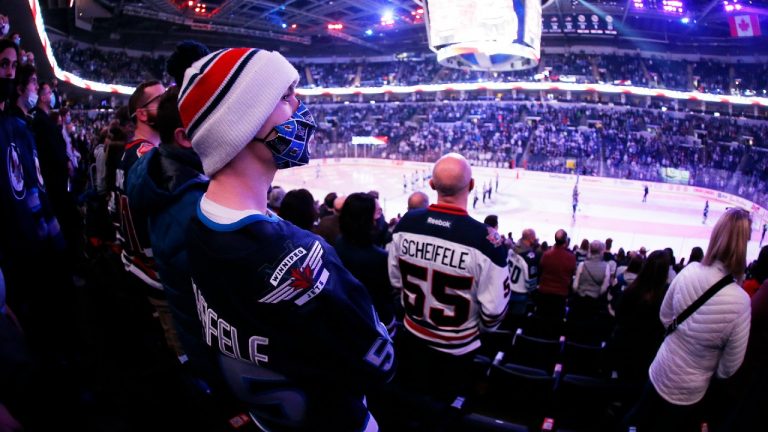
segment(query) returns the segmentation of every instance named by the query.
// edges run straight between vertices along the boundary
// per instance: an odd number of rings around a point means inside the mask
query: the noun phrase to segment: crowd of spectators
[[[420,103],[313,104],[312,110],[319,125],[312,157],[338,157],[347,155],[352,136],[387,136],[387,144],[372,150],[367,156],[432,161],[449,152],[461,153],[476,164],[501,166],[518,165],[532,169],[664,181],[660,168],[675,168],[691,172],[689,184],[703,185],[735,193],[765,205],[768,200],[766,184],[768,168],[768,145],[765,141],[768,126],[756,122],[654,110],[567,104],[507,103],[471,103],[447,101]],[[70,390],[63,378],[73,374],[85,374],[89,367],[102,367],[94,359],[107,358],[118,373],[107,371],[115,375],[123,375],[122,368],[139,355],[142,349],[172,348],[148,308],[144,292],[123,290],[136,287],[125,282],[126,272],[120,257],[114,253],[133,239],[116,237],[108,217],[97,211],[107,204],[104,182],[111,184],[107,189],[115,189],[116,178],[122,174],[114,162],[108,160],[111,152],[122,152],[136,127],[158,127],[158,117],[152,118],[149,112],[160,109],[149,106],[158,98],[176,104],[168,97],[174,93],[158,91],[158,95],[134,108],[131,116],[124,107],[115,111],[83,110],[71,111],[51,97],[56,87],[49,83],[38,83],[32,61],[27,58],[25,64],[12,68],[17,75],[3,78],[14,79],[15,91],[10,100],[1,100],[3,113],[0,119],[20,136],[29,137],[25,142],[17,141],[18,147],[25,146],[35,163],[25,163],[24,170],[35,167],[38,149],[41,153],[42,166],[36,166],[37,175],[28,177],[26,181],[37,181],[40,187],[34,191],[41,199],[31,204],[35,212],[48,207],[47,195],[54,197],[55,190],[59,190],[66,202],[53,202],[53,223],[59,218],[68,248],[51,251],[51,255],[34,256],[53,259],[26,260],[24,278],[8,278],[10,290],[16,295],[21,287],[40,290],[33,282],[60,282],[46,285],[45,295],[29,303],[34,307],[48,301],[50,307],[43,319],[44,328],[23,335],[39,345],[32,345],[35,355],[52,354],[45,359],[47,373],[56,374],[56,380],[45,390],[53,390],[53,397],[69,397],[54,414],[67,414],[66,422],[78,422],[77,413],[68,406],[95,400],[100,404],[108,399],[110,389],[103,389],[95,396],[86,392],[78,393],[79,387],[96,384],[75,382],[78,389]],[[606,321],[589,329],[605,332],[604,338],[591,348],[603,350],[606,342],[617,343],[613,330],[616,322],[630,331],[623,343],[637,343],[631,332],[649,322],[653,327],[649,346],[641,345],[644,364],[620,364],[621,360],[605,360],[593,378],[606,382],[613,379],[609,369],[615,366],[633,367],[638,376],[628,388],[631,396],[622,399],[618,412],[626,412],[639,395],[648,365],[660,345],[673,344],[664,341],[659,312],[664,305],[671,311],[671,297],[665,295],[668,286],[672,293],[685,289],[686,276],[674,282],[678,272],[687,275],[700,270],[698,264],[692,265],[694,270],[684,273],[683,262],[678,262],[670,251],[656,251],[647,256],[644,249],[627,254],[621,249],[614,255],[609,241],[580,242],[589,246],[589,252],[577,267],[577,257],[570,257],[570,240],[562,229],[554,237],[554,248],[550,251],[545,241],[540,243],[532,228],[525,230],[517,244],[513,245],[511,234],[501,240],[493,229],[499,223],[497,219],[481,232],[497,247],[503,246],[523,256],[528,266],[524,282],[534,290],[557,279],[560,293],[548,293],[556,297],[558,314],[545,331],[565,331],[567,335],[555,334],[556,356],[568,359],[565,353],[566,343],[578,340],[577,332],[572,329],[554,327],[588,321],[593,325],[598,318]],[[345,198],[328,195],[320,207],[309,190],[281,191],[274,184],[269,195],[269,209],[287,221],[325,235],[329,247],[336,249],[344,266],[371,291],[377,314],[385,319],[390,335],[406,331],[395,322],[402,317],[402,301],[384,275],[371,280],[371,262],[356,262],[362,251],[379,258],[387,255],[385,247],[390,241],[399,218],[394,218],[387,224],[375,191],[357,193]],[[498,388],[500,382],[487,379],[494,370],[498,373],[505,354],[513,361],[522,360],[524,355],[536,354],[530,349],[515,359],[514,348],[520,346],[515,341],[533,333],[535,319],[542,318],[547,305],[552,306],[552,297],[548,301],[544,295],[524,300],[522,311],[531,313],[512,317],[505,322],[509,331],[484,334],[483,346],[491,356],[495,355],[493,338],[503,339],[508,350],[492,364],[484,363],[487,374],[480,374],[481,388]],[[116,54],[112,57],[93,52],[71,53],[70,59],[83,59],[87,64],[84,69],[101,81],[108,77],[143,80],[147,77],[142,70],[129,66]],[[594,63],[588,59],[581,58],[562,62],[564,71],[588,75],[596,69],[608,79],[629,80],[639,79],[632,63]],[[360,79],[358,70],[368,71],[382,82],[398,82],[399,76],[406,66],[393,73],[358,65],[349,65],[328,72],[320,69],[310,71],[318,82],[332,82],[337,78],[351,86]],[[177,382],[175,391],[167,396],[169,403],[161,412],[168,417],[162,420],[162,429],[172,428],[164,422],[183,416],[179,421],[184,428],[191,428],[198,412],[183,414],[172,409],[177,405],[187,408],[205,405],[207,401],[193,405],[188,387],[181,392]],[[499,413],[525,416],[545,407],[535,397],[518,387],[508,386],[501,393],[507,396],[519,396],[521,405],[506,405]],[[0,408],[13,405],[17,390],[25,396],[45,387],[22,386],[0,389]],[[613,415],[613,422],[617,423],[616,413],[609,414],[607,410],[618,407],[613,399],[606,406],[578,394],[568,397],[564,392],[556,395],[567,403],[581,401],[604,409],[600,416]],[[755,295],[765,295],[765,254],[761,253],[762,260],[753,264],[745,275],[763,287]],[[7,275],[15,276],[20,273],[7,263],[18,264],[12,260],[19,253],[4,243],[0,263]],[[142,320],[137,315],[141,313],[150,316],[153,339],[148,342],[137,342],[131,338],[140,338]],[[471,79],[468,71],[438,71],[434,76],[452,80]],[[737,355],[727,359],[727,371],[715,371],[724,378],[734,374],[742,360]],[[739,318],[747,316],[748,301],[737,286],[731,286],[731,295],[740,297]],[[0,297],[0,323],[17,325],[9,307],[4,306]],[[4,229],[9,233],[24,222],[5,205],[4,217],[15,218]],[[651,271],[658,283],[643,285],[629,281],[622,276],[622,269],[631,274],[635,273],[637,282],[647,280]],[[723,240],[716,244],[731,245],[734,255],[745,252],[746,246],[737,249],[725,231],[718,234]],[[18,177],[20,163],[11,159],[7,165],[12,182]],[[104,328],[112,329],[123,318],[131,323],[120,333],[108,334]],[[569,268],[550,267],[557,256],[569,258]],[[131,387],[134,404],[151,391]],[[7,426],[13,418],[7,410],[0,411],[0,426]],[[39,416],[23,411],[13,411],[24,421],[35,421]],[[83,321],[72,324],[72,334],[65,334],[70,328],[59,324],[72,316]],[[118,378],[105,373],[109,377],[97,383],[106,387],[120,387],[114,384]],[[3,145],[9,148],[7,155],[18,154],[15,144],[3,137]],[[605,275],[598,285],[589,268],[596,268]],[[745,221],[750,216],[737,208],[728,211]],[[172,128],[174,140],[187,139],[183,131]],[[4,369],[0,379],[8,379],[7,375],[17,371],[15,363],[12,368]],[[2,354],[12,353],[8,339],[3,339]],[[73,221],[65,215],[67,209],[74,209],[79,220]],[[77,46],[60,43],[57,49],[77,51]],[[65,169],[63,178],[51,182],[49,176]],[[739,342],[743,356],[746,334],[740,331]],[[14,46],[7,46],[0,54],[17,54]],[[543,377],[549,377],[555,366],[547,363]],[[95,349],[97,340],[115,351]],[[612,296],[616,298],[616,314],[608,306]],[[389,424],[384,430],[411,430]],[[744,268],[733,268],[736,278],[741,278]],[[396,415],[381,420],[393,422],[403,421]],[[46,429],[48,421],[59,422],[59,417],[51,416],[40,430]],[[83,347],[79,346],[81,333],[88,333]],[[533,410],[529,412],[522,408],[526,402],[533,404]],[[439,430],[428,427],[411,426],[413,430]],[[749,327],[745,318],[739,321],[740,329]],[[167,369],[176,371],[180,365],[167,363]],[[112,172],[112,179],[101,179],[105,171]],[[138,367],[151,369],[155,363],[151,361]],[[34,320],[21,314],[23,325]],[[692,337],[684,327],[676,333]],[[123,223],[130,214],[121,212],[119,216]],[[89,351],[90,356],[81,356],[80,348]],[[85,299],[90,309],[76,303]],[[159,379],[164,373],[153,373],[152,378]],[[72,274],[82,266],[87,272]],[[553,391],[552,382],[547,382],[549,394]],[[443,416],[440,421],[448,423],[452,418]],[[724,253],[716,259],[728,259],[728,253]],[[27,305],[13,297],[14,304]],[[574,363],[566,363],[566,368],[576,368]],[[745,392],[738,401],[748,400]],[[103,69],[104,64],[111,64],[110,70]],[[619,373],[618,378],[626,380],[626,375]],[[635,316],[634,311],[641,311],[643,316]],[[542,266],[538,275],[536,268],[540,262]],[[642,330],[633,334],[642,338]],[[141,109],[141,119],[134,114]],[[144,420],[144,414],[138,413],[140,421]],[[45,151],[53,159],[45,159]],[[566,374],[573,374],[573,370],[566,369]],[[76,230],[74,237],[66,234]],[[713,81],[713,87],[723,84]],[[161,123],[165,131],[170,126]],[[37,402],[26,407],[38,407]],[[589,407],[579,405],[579,411]],[[377,407],[375,398],[370,405]],[[758,355],[751,351],[749,358]],[[412,409],[407,415],[415,416]],[[433,383],[425,382],[427,388]],[[471,371],[460,371],[469,375]]]
[[[757,122],[740,121],[730,118],[677,113],[646,109],[626,109],[581,105],[522,103],[413,103],[322,105],[315,116],[330,127],[319,130],[315,140],[318,154],[329,157],[352,156],[347,145],[354,136],[387,136],[388,144],[371,150],[366,156],[429,161],[448,151],[460,152],[476,163],[497,166],[524,166],[528,169],[564,173],[575,172],[582,174],[662,182],[667,181],[661,168],[672,168],[689,172],[687,184],[707,187],[735,194],[759,203],[768,204],[766,168],[768,164],[768,144],[765,140],[768,126]],[[567,160],[573,160],[574,166],[568,165]]]
[[[728,63],[721,60],[705,59],[694,61],[666,59],[660,56],[642,57],[638,55],[619,54],[603,55],[578,53],[552,54],[544,53],[540,67],[522,71],[500,72],[483,72],[443,67],[431,58],[408,59],[379,62],[356,61],[348,62],[316,63],[303,59],[296,64],[302,73],[301,85],[308,87],[376,87],[386,85],[407,86],[419,84],[496,81],[508,82],[545,80],[550,81],[566,80],[584,83],[618,83],[638,86],[720,94],[763,95],[768,91],[767,65],[759,63]],[[158,79],[169,84],[169,77],[162,71],[167,57],[163,55],[132,56],[125,52],[82,46],[67,40],[53,41],[54,53],[61,68],[85,78],[104,82],[133,85],[148,79]]]

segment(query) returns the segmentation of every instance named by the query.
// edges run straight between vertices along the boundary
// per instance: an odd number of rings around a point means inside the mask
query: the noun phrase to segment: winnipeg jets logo
[[[499,234],[496,230],[490,227],[487,227],[488,236],[486,238],[494,247],[498,247],[502,245],[503,244],[503,240]]]
[[[7,152],[7,171],[9,176],[9,180],[13,194],[16,199],[23,199],[26,193],[26,190],[24,186],[25,179],[20,157],[18,150],[15,144],[11,142]]]
[[[319,242],[315,240],[308,254],[303,248],[299,248],[289,253],[283,260],[269,280],[276,288],[258,301],[262,303],[276,303],[293,300],[295,304],[301,306],[311,299],[323,290],[330,274],[323,266],[322,258],[323,250]],[[302,263],[298,260],[305,255]]]
[[[34,151],[33,154],[38,182],[39,187],[43,191],[45,191],[45,187],[44,180],[42,175],[39,161],[38,156],[36,151]]]
[[[301,269],[293,268],[291,270],[291,276],[293,280],[290,284],[291,287],[297,290],[305,289],[310,287],[313,281],[311,268],[308,266],[306,266]]]

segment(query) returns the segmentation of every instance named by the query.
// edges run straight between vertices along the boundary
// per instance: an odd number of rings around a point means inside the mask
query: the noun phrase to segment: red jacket
[[[564,296],[568,296],[573,276],[576,269],[576,260],[575,255],[566,249],[564,245],[556,245],[543,255],[540,262],[539,291],[543,294],[554,294]]]

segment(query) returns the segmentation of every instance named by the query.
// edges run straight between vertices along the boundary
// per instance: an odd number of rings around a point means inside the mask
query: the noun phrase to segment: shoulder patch
[[[23,199],[26,193],[25,184],[24,172],[19,152],[15,144],[11,143],[8,148],[7,153],[7,170],[13,195],[18,200]]]
[[[259,303],[270,303],[274,304],[292,300],[297,305],[301,306],[310,300],[322,291],[326,284],[330,274],[324,267],[322,258],[323,250],[319,240],[314,242],[309,252],[301,247],[295,249],[286,256],[270,277],[270,283],[276,287],[260,299]]]
[[[137,148],[136,152],[138,157],[141,157],[156,147],[154,145],[148,142],[142,142],[142,144]]]
[[[39,161],[37,152],[38,151],[34,150],[33,155],[35,166],[38,183],[40,189],[45,192],[45,187],[44,180],[42,175]]]
[[[498,247],[502,245],[503,244],[503,240],[500,235],[496,230],[491,227],[485,227],[487,228],[487,232],[488,234],[486,238],[494,247]]]

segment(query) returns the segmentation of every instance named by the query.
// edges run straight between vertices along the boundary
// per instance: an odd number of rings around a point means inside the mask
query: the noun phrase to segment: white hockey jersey
[[[495,329],[502,320],[506,311],[510,293],[509,270],[506,260],[507,252],[502,239],[496,231],[473,219],[461,208],[444,204],[435,204],[426,209],[410,211],[401,219],[393,233],[393,240],[389,245],[389,275],[393,287],[401,289],[405,315],[404,324],[406,329],[435,349],[456,355],[468,353],[480,347],[480,328]]]

